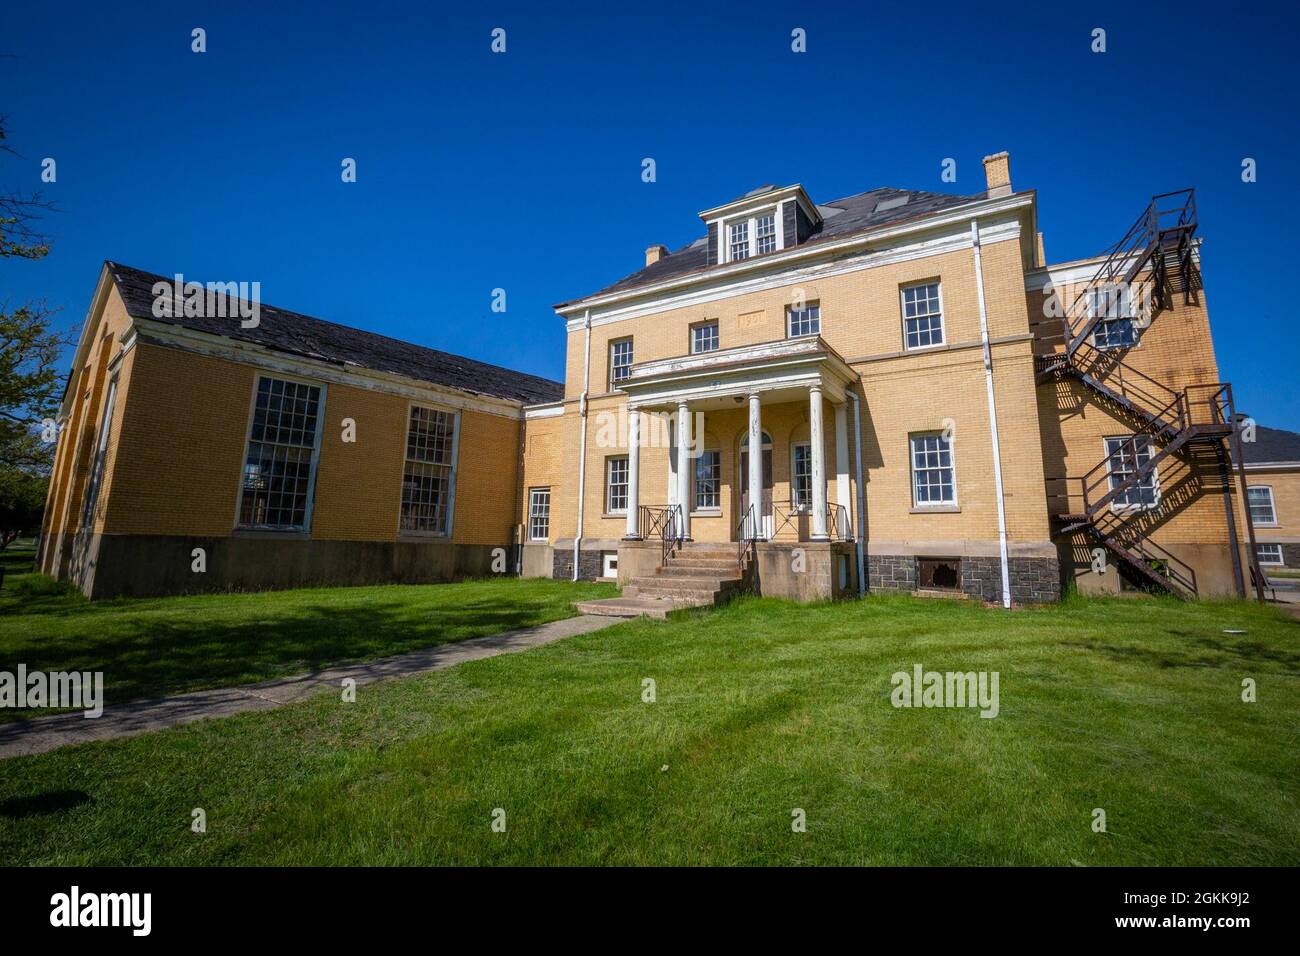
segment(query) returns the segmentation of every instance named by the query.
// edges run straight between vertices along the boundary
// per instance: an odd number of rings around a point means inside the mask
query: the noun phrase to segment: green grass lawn
[[[573,616],[574,599],[613,596],[617,591],[609,584],[580,584],[542,579],[477,579],[448,584],[316,589],[91,602],[50,578],[31,572],[32,550],[10,548],[0,554],[7,571],[0,595],[0,662],[25,663],[29,671],[104,671],[107,703],[242,683],[314,670],[333,663],[371,659]],[[0,721],[47,714],[49,711],[0,710]]]
[[[329,694],[282,709],[205,722],[123,741],[91,744],[0,763],[0,864],[1040,864],[1045,865],[1300,864],[1300,630],[1275,610],[1244,604],[1185,605],[1157,600],[1099,600],[1013,613],[952,602],[883,598],[809,607],[755,598],[664,622],[636,621],[517,654],[360,689],[355,704]],[[984,720],[974,710],[893,708],[890,677],[919,663],[929,670],[999,671],[1000,714]],[[1258,703],[1241,702],[1241,681],[1257,681]],[[192,809],[206,811],[207,833],[190,832]],[[793,809],[806,812],[807,832],[791,832]],[[1107,812],[1107,832],[1092,831],[1094,807]],[[656,681],[657,701],[642,702],[643,679]],[[490,827],[496,808],[505,810],[506,832]],[[370,605],[352,607],[366,633]],[[260,631],[279,626],[268,606]],[[284,595],[290,622],[302,607]]]

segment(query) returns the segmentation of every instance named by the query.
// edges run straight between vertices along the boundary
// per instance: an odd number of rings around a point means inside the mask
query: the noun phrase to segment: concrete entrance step
[[[660,598],[641,596],[624,596],[616,598],[578,602],[573,605],[583,614],[592,615],[633,618],[642,616],[663,619],[672,611],[688,607],[713,605],[711,599],[699,601],[673,598]]]
[[[727,580],[737,580],[741,579],[741,573],[733,561],[730,565],[720,563],[698,564],[685,565],[674,562],[659,569],[659,577],[664,578],[689,579],[694,578],[716,581]]]

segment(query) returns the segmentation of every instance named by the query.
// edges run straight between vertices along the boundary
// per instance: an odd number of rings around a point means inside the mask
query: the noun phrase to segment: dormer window
[[[781,187],[767,185],[761,186],[728,203],[705,210],[699,214],[706,225],[706,261],[709,266],[722,265],[794,248],[819,229],[823,221],[822,214],[800,185]]]
[[[776,209],[769,210],[749,215],[744,218],[730,221],[726,224],[728,261],[736,261],[776,251],[781,248]]]
[[[775,213],[770,213],[756,218],[756,227],[757,253],[762,254],[775,251],[777,246]]]
[[[736,260],[748,258],[750,254],[749,221],[743,220],[729,225],[730,260]]]

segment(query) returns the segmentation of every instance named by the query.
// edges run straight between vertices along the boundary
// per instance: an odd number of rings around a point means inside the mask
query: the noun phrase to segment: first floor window
[[[629,473],[628,458],[624,456],[606,458],[606,513],[626,513],[628,505],[628,477]]]
[[[776,250],[777,241],[776,236],[775,214],[760,215],[755,221],[756,225],[756,236],[757,252],[761,254],[768,253]]]
[[[720,509],[720,452],[716,450],[704,450],[696,460],[695,499],[694,510]]]
[[[1147,466],[1152,456],[1152,446],[1147,435],[1105,438],[1106,448],[1109,464],[1109,487],[1113,491]],[[1149,508],[1157,505],[1159,497],[1158,476],[1153,467],[1142,478],[1114,498],[1113,508]]]
[[[412,405],[408,422],[407,448],[402,489],[400,529],[406,532],[446,535],[450,533],[456,427],[456,415],[451,412]]]
[[[259,377],[243,475],[239,521],[240,527],[282,530],[305,530],[314,481],[321,391],[320,387],[287,380]]]
[[[1280,566],[1284,564],[1281,544],[1256,544],[1258,562],[1262,565],[1271,565]]]
[[[699,324],[691,327],[691,352],[695,354],[713,351],[719,349],[719,340],[718,321],[713,321]]]
[[[810,508],[812,503],[812,475],[811,446],[808,442],[793,445],[792,478],[791,486],[792,506],[799,508]]]
[[[951,441],[940,432],[913,436],[911,442],[914,506],[919,507],[956,504],[955,475]]]
[[[788,336],[793,337],[816,335],[820,333],[820,313],[819,304],[813,303],[801,308],[789,307],[788,312]]]
[[[610,342],[610,389],[614,388],[618,383],[627,379],[630,375],[630,370],[633,363],[633,343],[631,338]]]
[[[529,540],[536,541],[544,541],[548,539],[549,531],[550,487],[530,489],[529,500],[528,527]]]
[[[1275,525],[1277,521],[1274,504],[1273,491],[1270,486],[1247,487],[1247,495],[1251,519],[1256,525]]]
[[[749,224],[748,219],[740,222],[730,224],[729,231],[730,261],[749,258]]]
[[[944,344],[939,282],[904,287],[902,291],[902,300],[906,349],[913,349]]]

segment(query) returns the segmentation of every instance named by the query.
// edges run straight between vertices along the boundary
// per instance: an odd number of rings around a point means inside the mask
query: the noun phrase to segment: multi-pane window
[[[1271,565],[1280,566],[1284,564],[1281,544],[1257,544],[1256,549],[1257,557],[1261,565]]]
[[[628,458],[624,456],[606,458],[606,513],[626,513],[628,505],[628,481],[629,471]]]
[[[549,531],[550,487],[543,488],[531,488],[529,495],[528,530],[529,541],[544,541],[548,539]]]
[[[117,381],[115,377],[109,384],[104,411],[86,493],[83,517],[83,527],[88,531],[93,530],[97,500],[102,481],[108,437],[113,417],[115,405]]]
[[[713,509],[720,508],[720,452],[716,450],[704,450],[696,460],[694,510]]]
[[[1136,330],[1127,287],[1120,285],[1106,285],[1089,293],[1089,305],[1092,315],[1100,317],[1093,331],[1093,346],[1100,350],[1129,347],[1136,343]]]
[[[691,350],[692,354],[713,351],[719,349],[719,338],[718,321],[709,322],[691,326]]]
[[[792,479],[791,483],[792,505],[801,508],[811,507],[812,501],[812,468],[811,445],[807,443],[802,443],[793,445]]]
[[[1272,525],[1277,523],[1273,494],[1271,486],[1259,486],[1247,488],[1247,498],[1253,523],[1257,524]]]
[[[915,508],[939,505],[951,505],[956,503],[954,466],[951,441],[940,432],[913,436],[911,440],[912,470]]]
[[[755,221],[756,229],[757,253],[762,254],[775,251],[777,243],[776,232],[775,214],[760,215]]]
[[[788,325],[788,336],[793,337],[815,335],[820,333],[820,313],[819,304],[813,303],[801,308],[789,307],[787,311]]]
[[[633,359],[633,342],[631,338],[627,338],[610,342],[610,387],[612,388],[629,377]]]
[[[1115,490],[1145,467],[1152,457],[1152,447],[1147,435],[1105,438],[1109,467],[1109,489]],[[1150,469],[1143,477],[1113,499],[1113,508],[1146,508],[1155,506],[1159,499],[1158,477],[1155,469]]]
[[[241,527],[283,530],[302,530],[306,527],[314,476],[320,396],[320,387],[291,381],[260,377],[244,466],[239,521]]]
[[[750,253],[749,244],[749,220],[729,224],[728,230],[729,234],[730,260],[736,260],[748,258]]]
[[[451,503],[454,478],[453,471],[456,430],[456,417],[454,413],[413,405],[410,413],[406,457],[402,489],[400,530],[409,532],[445,535],[450,533]]]
[[[943,327],[939,283],[935,282],[902,288],[902,300],[906,348],[913,349],[943,344]]]

